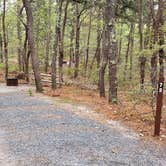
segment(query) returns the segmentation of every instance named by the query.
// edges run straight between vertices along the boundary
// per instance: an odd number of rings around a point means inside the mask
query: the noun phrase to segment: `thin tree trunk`
[[[140,43],[140,47],[139,49],[141,53],[143,49],[143,1],[141,0],[137,0],[139,1],[138,5],[139,3],[139,31]],[[144,92],[144,88],[145,74],[145,73],[146,57],[144,55],[140,55],[139,59],[140,63],[140,88],[141,92]]]
[[[123,24],[121,22],[120,31],[120,35],[119,33],[120,37],[118,47],[118,64],[120,62],[121,56],[122,45],[123,37],[122,39],[123,28]]]
[[[3,55],[3,44],[2,35],[0,33],[0,60],[2,64],[4,60]]]
[[[101,30],[100,20],[99,22],[98,20],[97,31],[97,45],[94,57],[93,57],[90,67],[89,77],[90,77],[92,72],[90,71],[92,71],[95,60],[96,60],[97,66],[96,64],[98,75],[99,75],[100,70],[101,56],[101,42],[103,34],[103,30]],[[100,77],[98,80],[98,89],[100,89]],[[100,16],[97,18],[100,18],[101,14],[97,15]]]
[[[45,73],[47,73],[48,72],[49,62],[50,49],[51,39],[51,14],[52,4],[52,0],[49,0],[48,9],[48,26],[47,35],[46,39],[47,37],[46,41],[47,39],[46,44],[46,49],[45,64]]]
[[[33,28],[33,17],[32,12],[31,5],[29,0],[23,0],[23,3],[26,11],[27,19],[28,36],[28,41],[30,48],[31,54],[32,66],[34,73],[35,78],[36,90],[38,92],[42,92],[43,90],[41,82],[41,79],[39,69],[39,61],[37,56],[36,55],[35,41],[34,37]]]
[[[134,51],[133,53],[134,45],[134,38],[135,26],[133,22],[133,31],[131,35],[131,40],[130,53],[130,68],[129,79],[132,80],[133,76],[133,55]]]
[[[80,49],[80,15],[78,5],[78,3],[76,3],[76,38],[75,53],[75,65],[74,78],[77,78],[78,77],[79,63]]]
[[[126,53],[125,59],[125,63],[124,72],[123,79],[125,82],[127,75],[128,71],[127,73],[128,67],[128,59],[131,47],[131,43],[133,31],[133,21],[130,26],[130,31],[128,37],[128,41]]]
[[[61,35],[59,39],[61,39],[60,44],[61,42],[60,46],[59,51],[59,79],[60,83],[63,82],[63,66],[64,52],[64,40],[66,25],[67,17],[67,13],[69,2],[70,1],[67,1],[65,7],[64,12],[64,16],[62,29],[62,33],[59,34]]]
[[[53,49],[52,62],[52,88],[54,91],[57,87],[56,83],[57,67],[56,62],[57,64],[57,57],[58,49],[58,45],[60,30],[61,15],[62,7],[62,0],[57,0],[57,6],[58,4],[57,8],[56,17],[57,17],[56,20],[55,32],[54,43]]]
[[[28,36],[28,31],[27,24],[23,22],[22,17],[22,11],[23,13],[24,5],[21,9],[20,7],[20,10],[18,14],[19,14],[19,17],[21,22],[24,27],[25,32],[25,36],[23,44],[23,50],[20,52],[22,53],[21,55],[21,59],[22,65],[21,63],[22,67],[22,71],[25,72],[25,76],[27,74],[26,71],[26,58],[27,50]]]
[[[146,22],[146,29],[144,43],[144,48],[147,49],[148,49],[150,45],[151,37],[150,38],[151,34],[151,28],[152,16],[151,11],[149,11],[148,16]],[[149,3],[147,0],[147,5],[149,5]]]
[[[98,29],[97,32],[97,45],[94,57],[93,58],[90,66],[90,70],[92,70],[95,60],[96,60],[97,64],[97,69],[101,68],[100,67],[101,53],[101,45],[102,33],[100,29]]]
[[[102,32],[98,32],[97,40],[97,44],[96,53],[95,52],[96,56],[97,67],[99,70],[101,58],[101,44]]]
[[[24,42],[23,53],[22,57],[23,65],[22,63],[23,67],[23,70],[27,76],[28,73],[26,73],[27,57],[26,59],[27,52],[28,38],[28,30],[26,25],[25,28],[25,37]]]
[[[26,77],[26,81],[29,82],[29,60],[31,53],[30,49],[27,53],[26,58],[25,71]]]
[[[71,29],[72,27],[70,34],[70,51],[69,55],[70,53],[69,58],[69,68],[71,68],[71,66],[74,61],[74,47],[73,49],[74,45],[73,41],[74,39],[74,26],[72,23],[71,27],[72,25]]]
[[[22,41],[21,32],[21,28],[20,13],[21,6],[20,2],[21,4],[20,0],[18,0],[17,3],[17,30],[18,44],[17,50],[18,54],[18,60],[19,70],[21,73],[22,69],[22,63],[23,65],[22,60],[22,53],[21,49]]]
[[[164,9],[166,9],[166,2],[165,4],[163,0],[159,0],[159,12],[158,10],[159,14],[158,12],[159,24],[159,45],[162,46],[165,44],[164,39],[164,34],[163,30],[164,22]],[[164,76],[164,61],[165,53],[163,48],[162,47],[159,51],[159,61],[160,67],[159,74],[159,78],[162,78],[163,80]]]
[[[34,25],[34,30],[35,36],[34,34],[36,46],[36,54],[39,58],[40,48],[40,34],[39,36],[40,30],[40,21],[41,23],[40,19],[42,19],[38,16],[37,17],[36,21],[35,19],[36,23]],[[39,8],[40,10],[41,6],[40,1],[36,1],[36,9],[37,15],[39,15],[40,11]]]
[[[105,41],[107,34],[105,28],[104,29],[102,40],[102,54],[100,67],[99,76],[99,87],[100,97],[104,97],[106,96],[105,93],[105,72],[108,61],[108,49],[106,48]]]
[[[85,67],[85,75],[86,77],[87,70],[89,59],[89,53],[90,41],[91,33],[92,19],[92,11],[90,11],[90,15],[89,24],[88,36],[87,41],[87,45],[86,54]]]
[[[6,0],[3,0],[3,10],[2,21],[3,35],[4,47],[4,51],[5,65],[5,79],[7,79],[8,75],[8,45],[6,33],[6,27],[5,23],[6,15]]]

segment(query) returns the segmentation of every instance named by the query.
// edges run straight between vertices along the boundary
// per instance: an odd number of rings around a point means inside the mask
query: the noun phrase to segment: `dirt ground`
[[[62,92],[61,93],[62,98],[57,97],[55,98],[44,95],[40,93],[35,93],[35,86],[21,85],[18,87],[6,87],[5,84],[0,84],[0,161],[0,165],[7,166],[46,166],[73,165],[82,166],[86,165],[111,166],[123,165],[138,166],[159,166],[157,165],[166,166],[166,147],[161,146],[152,142],[142,140],[138,134],[117,120],[108,119],[103,113],[98,113],[92,110],[93,104],[81,101],[84,99],[76,101],[75,97],[81,96],[86,97],[80,93],[80,89],[70,88],[69,93],[67,97],[63,97]],[[72,101],[68,99],[70,89],[74,91],[75,96]],[[97,96],[95,96],[89,94],[91,99]],[[56,96],[61,92],[56,91]],[[68,87],[64,88],[65,92],[67,91]],[[100,102],[96,102],[98,106]]]
[[[89,90],[83,89],[77,86],[73,86],[69,85],[71,86],[64,86],[60,89],[57,90],[53,93],[50,89],[46,88],[45,93],[47,95],[59,98],[66,103],[68,102],[71,103],[78,103],[87,105],[91,107],[95,112],[104,114],[108,119],[118,120],[124,123],[124,124],[138,132],[141,137],[145,139],[151,139],[157,141],[157,143],[165,143],[166,141],[166,98],[164,98],[163,114],[162,117],[161,136],[157,138],[153,138],[154,128],[154,113],[150,104],[145,101],[136,102],[132,102],[131,97],[133,98],[134,97],[129,94],[123,92],[123,91],[119,92],[119,104],[117,105],[110,105],[105,98],[100,98],[97,92],[93,90]],[[137,96],[138,100],[140,96]],[[143,96],[142,98],[146,97],[148,96]]]
[[[148,95],[138,94],[128,94],[130,93],[124,91],[120,91],[118,95],[119,101],[118,105],[112,105],[108,104],[107,99],[103,98],[100,98],[98,94],[95,90],[91,90],[74,85],[67,85],[69,86],[64,86],[53,93],[50,89],[45,87],[45,91],[44,94],[46,95],[55,97],[61,100],[66,103],[78,103],[87,105],[92,108],[95,112],[103,114],[106,118],[115,120],[119,120],[131,128],[138,132],[141,137],[145,139],[151,139],[156,141],[160,143],[166,143],[166,97],[164,96],[163,106],[162,117],[161,136],[157,138],[153,138],[154,128],[154,111],[152,111],[152,108],[149,101],[150,100]],[[3,82],[3,75],[4,74],[0,73],[0,82]]]

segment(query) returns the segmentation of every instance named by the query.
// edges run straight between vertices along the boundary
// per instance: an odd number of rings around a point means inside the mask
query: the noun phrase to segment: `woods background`
[[[51,74],[51,86],[53,90],[63,86],[66,83],[70,82],[85,85],[91,89],[96,89],[102,98],[107,96],[109,103],[122,103],[121,98],[119,94],[129,95],[130,100],[135,105],[143,102],[149,105],[155,111],[157,85],[158,79],[164,77],[165,45],[164,37],[166,36],[166,4],[165,0],[100,0],[96,1],[80,0],[37,0],[33,1],[27,0],[7,0],[9,1],[1,0],[0,45],[0,70],[5,73],[4,77],[7,78],[10,72],[24,73],[27,81],[29,81],[30,73],[34,72],[36,87],[37,91],[41,92],[44,86],[41,81],[41,77],[40,73],[47,73]]]

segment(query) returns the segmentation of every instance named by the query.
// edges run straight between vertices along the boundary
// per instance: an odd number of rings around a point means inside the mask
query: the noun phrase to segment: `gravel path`
[[[16,88],[6,89],[2,86],[0,86],[0,166],[166,166],[166,149],[161,149],[152,145],[141,142],[135,134],[126,130],[117,130],[113,124],[115,122],[105,125],[94,120],[86,118],[72,112],[57,108],[50,102],[41,98],[31,97],[23,89],[25,88],[15,89]]]

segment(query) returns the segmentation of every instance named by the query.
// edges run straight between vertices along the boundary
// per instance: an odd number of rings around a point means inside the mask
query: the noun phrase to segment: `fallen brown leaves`
[[[119,97],[120,101],[118,105],[110,105],[105,98],[100,98],[97,92],[92,90],[81,89],[80,87],[71,85],[69,86],[64,86],[58,90],[52,91],[50,89],[46,88],[45,94],[54,97],[58,97],[66,102],[71,102],[84,104],[88,105],[95,111],[104,115],[109,119],[118,120],[120,120],[125,124],[131,128],[138,132],[141,137],[149,139],[149,138],[153,138],[154,122],[154,114],[151,107],[148,103],[142,102],[134,103],[134,102],[130,100],[130,95],[126,94],[127,93],[121,92],[119,93]],[[166,113],[164,108],[163,113],[163,118],[161,132],[161,137],[156,139],[157,140],[165,142],[166,140]],[[164,103],[166,103],[166,99],[164,99]]]
[[[57,89],[55,90],[51,90],[49,89],[46,94],[49,96],[54,97],[59,97],[61,94],[61,90]]]

